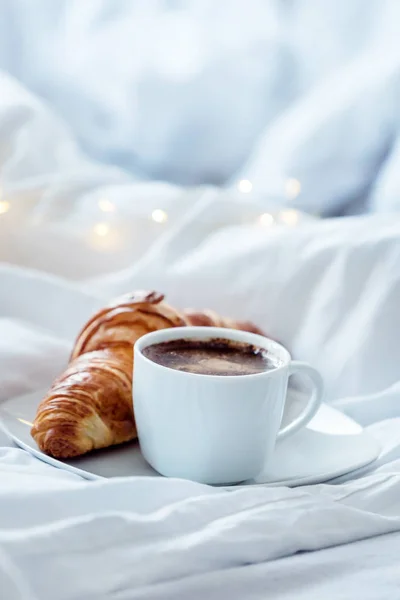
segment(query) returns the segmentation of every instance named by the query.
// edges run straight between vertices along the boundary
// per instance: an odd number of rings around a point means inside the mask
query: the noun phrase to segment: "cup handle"
[[[313,389],[311,395],[307,404],[299,416],[293,421],[278,432],[277,439],[278,441],[291,435],[303,427],[314,417],[322,403],[324,392],[324,386],[322,377],[318,371],[308,364],[300,361],[292,361],[289,367],[289,377],[293,374],[298,373],[307,376],[311,381],[313,385]]]

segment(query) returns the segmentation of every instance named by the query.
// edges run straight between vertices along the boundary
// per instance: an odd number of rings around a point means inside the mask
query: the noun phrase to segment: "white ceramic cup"
[[[272,455],[276,441],[292,434],[307,424],[316,413],[321,403],[323,394],[323,383],[320,374],[308,364],[292,360],[287,350],[279,344],[263,336],[236,330],[206,327],[182,327],[162,330],[146,334],[137,341],[134,348],[134,367],[133,388],[134,410],[140,446],[143,456],[154,469],[164,476],[184,478],[207,484],[232,484],[254,478],[261,473]],[[278,367],[261,373],[231,376],[195,374],[170,368],[156,363],[143,355],[143,349],[150,345],[177,339],[205,339],[220,338],[248,343],[264,349],[277,361]],[[309,401],[300,415],[286,427],[280,429],[286,397],[289,376],[295,373],[305,375],[311,380],[313,388]]]

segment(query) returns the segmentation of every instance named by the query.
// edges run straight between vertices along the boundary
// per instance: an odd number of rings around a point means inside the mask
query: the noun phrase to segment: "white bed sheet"
[[[294,355],[310,361],[322,370],[328,386],[328,399],[362,422],[384,444],[381,458],[358,479],[341,478],[341,483],[290,490],[286,488],[243,490],[228,493],[189,482],[141,479],[88,483],[48,467],[2,440],[0,508],[1,585],[10,587],[7,598],[119,598],[216,597],[218,586],[233,598],[264,597],[267,589],[285,598],[336,598],[340,588],[343,598],[352,598],[356,589],[367,598],[397,598],[400,581],[394,554],[400,529],[399,348],[399,278],[400,224],[387,217],[312,223],[290,229],[265,230],[253,225],[214,227],[218,200],[207,194],[129,268],[81,282],[80,286],[48,274],[5,265],[0,270],[0,377],[2,398],[43,386],[64,366],[75,332],[105,296],[142,286],[165,290],[170,300],[180,305],[207,306],[252,319],[290,346]],[[305,554],[298,554],[366,539],[358,544]],[[92,258],[79,251],[82,265]],[[368,541],[373,535],[394,534]]]
[[[271,207],[264,197],[202,187],[189,190],[161,183],[139,183],[120,169],[97,164],[83,155],[66,125],[13,78],[2,73],[0,108],[1,189],[0,214],[0,400],[44,386],[64,367],[77,328],[106,297],[138,287],[161,289],[177,305],[207,306],[234,316],[253,319],[290,348],[295,356],[311,362],[321,370],[327,383],[327,399],[364,424],[384,444],[381,458],[358,479],[293,490],[282,488],[225,492],[183,481],[138,479],[89,483],[40,463],[2,437],[0,452],[0,597],[9,600],[24,599],[57,600],[203,597],[264,598],[268,592],[279,598],[353,598],[355,594],[365,598],[397,600],[400,584],[397,564],[400,524],[400,376],[400,310],[400,220],[394,215],[368,216],[342,220],[313,221],[292,212],[269,216]],[[369,108],[381,97],[378,90],[395,90],[380,79],[376,94],[365,100]],[[388,55],[386,73],[390,79],[397,68],[395,53]],[[168,220],[160,223],[151,218],[153,210],[164,211]],[[396,181],[396,161],[388,164],[389,181]],[[273,226],[273,219],[284,221],[285,227]],[[323,204],[333,188],[326,189],[322,198]]]
[[[215,182],[236,186],[238,179],[251,179],[254,193],[271,196],[280,204],[294,196],[290,178],[300,180],[302,192],[295,200],[300,207],[321,213],[398,210],[400,189],[399,170],[400,115],[398,106],[400,59],[398,28],[400,6],[397,0],[336,0],[289,2],[282,0],[232,0],[216,3],[211,0],[169,1],[105,0],[2,0],[0,4],[0,68],[50,106],[93,160],[115,165],[134,176],[149,179],[167,179],[185,184]],[[27,111],[8,121],[10,128],[27,124]],[[45,147],[39,140],[44,135],[43,118],[35,161],[43,162]],[[55,163],[61,158],[47,155],[46,160]],[[44,129],[51,136],[51,127]]]

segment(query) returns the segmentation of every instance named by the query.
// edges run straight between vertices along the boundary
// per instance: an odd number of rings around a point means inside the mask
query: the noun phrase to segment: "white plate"
[[[240,485],[286,485],[291,487],[323,482],[360,468],[374,461],[380,453],[379,443],[368,434],[354,421],[328,405],[323,405],[315,417],[306,428],[277,444],[271,465],[256,479]],[[94,452],[76,459],[61,461],[51,458],[40,451],[30,434],[30,428],[39,402],[43,396],[43,391],[11,399],[1,405],[0,414],[0,423],[5,432],[13,439],[15,443],[41,460],[62,469],[73,472],[87,479],[92,479],[127,476],[161,476],[144,461],[137,443],[132,443]],[[303,393],[290,389],[283,422],[291,421],[300,410],[304,397]]]

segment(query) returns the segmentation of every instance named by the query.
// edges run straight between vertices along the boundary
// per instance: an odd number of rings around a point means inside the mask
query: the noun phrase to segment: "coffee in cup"
[[[261,373],[278,367],[282,362],[262,347],[250,343],[220,338],[199,339],[183,338],[153,344],[143,349],[143,355],[158,364],[176,370],[201,375],[228,376],[240,376]]]
[[[162,475],[188,479],[207,484],[232,484],[258,477],[272,459],[276,441],[294,433],[306,425],[316,413],[322,401],[323,385],[320,374],[310,365],[292,360],[289,353],[283,346],[261,335],[230,329],[206,327],[181,327],[161,330],[144,335],[136,343],[134,349],[133,406],[141,451],[148,463]],[[304,410],[290,423],[281,429],[289,376],[296,373],[310,378],[313,389]]]

